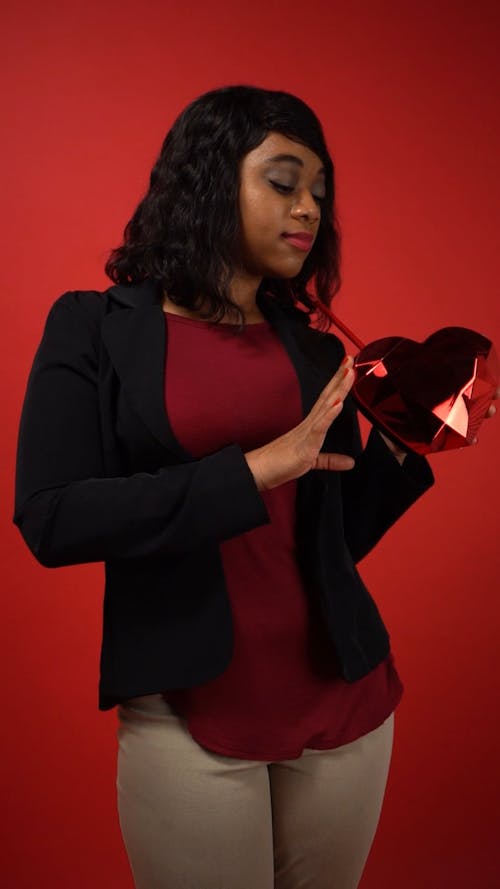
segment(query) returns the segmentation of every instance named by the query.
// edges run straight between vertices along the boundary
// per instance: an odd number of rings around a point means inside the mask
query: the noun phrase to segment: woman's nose
[[[320,209],[311,194],[304,194],[292,205],[291,213],[294,218],[307,218],[312,221],[317,221],[320,217]]]

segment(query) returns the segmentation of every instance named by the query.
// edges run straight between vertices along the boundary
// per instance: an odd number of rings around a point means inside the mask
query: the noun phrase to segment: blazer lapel
[[[272,297],[259,296],[257,300],[263,314],[270,322],[276,331],[294,366],[299,382],[301,393],[303,418],[308,414],[334,371],[330,371],[328,367],[322,363],[317,340],[318,333],[314,331],[301,319],[297,317],[297,310],[290,312],[276,303]]]
[[[173,433],[165,408],[164,397],[164,378],[166,343],[166,328],[164,314],[161,305],[157,283],[149,280],[138,285],[118,286],[109,289],[110,311],[103,322],[102,339],[131,406],[141,418],[151,433],[163,447],[172,453],[182,462],[192,461],[194,457],[184,449]]]

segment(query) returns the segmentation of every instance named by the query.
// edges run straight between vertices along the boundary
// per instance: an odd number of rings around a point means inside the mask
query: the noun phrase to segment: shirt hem
[[[196,737],[190,732],[195,741],[212,752],[237,758],[247,760],[265,761],[269,762],[294,759],[300,758],[305,750],[330,750],[337,749],[358,740],[381,726],[395,710],[400,700],[391,706],[390,711],[384,716],[371,728],[347,740],[343,740],[341,744],[335,743],[334,739],[326,740],[313,746],[305,746],[301,751],[281,752],[270,757],[264,754],[253,754],[243,753],[227,746],[206,738]]]

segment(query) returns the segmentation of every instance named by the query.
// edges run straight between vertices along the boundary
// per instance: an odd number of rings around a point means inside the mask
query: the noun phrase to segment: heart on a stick
[[[352,392],[361,411],[374,424],[405,448],[422,455],[466,446],[472,443],[495,395],[499,376],[498,360],[492,342],[475,331],[460,327],[449,327],[438,330],[421,343],[400,337],[388,337],[373,342],[362,348],[355,358],[354,365],[356,376]]]
[[[356,378],[351,392],[360,410],[372,423],[403,448],[421,455],[463,447],[472,444],[496,394],[500,376],[498,357],[492,342],[484,336],[468,328],[450,327],[440,329],[421,343],[399,336],[383,338],[366,345],[325,305],[312,297],[321,313],[326,314],[359,350],[354,360]]]

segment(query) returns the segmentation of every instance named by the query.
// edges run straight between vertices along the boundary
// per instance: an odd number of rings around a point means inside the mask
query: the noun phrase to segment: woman
[[[54,301],[28,382],[19,437],[14,520],[35,557],[48,568],[104,560],[106,569],[99,709],[118,708],[118,803],[120,826],[138,889],[352,889],[358,885],[378,824],[391,756],[394,712],[403,692],[382,619],[355,566],[434,480],[426,458],[403,452],[373,428],[363,451],[352,398],[353,361],[333,334],[310,325],[313,304],[305,287],[314,282],[319,303],[327,305],[339,287],[339,234],[335,217],[334,169],[317,117],[300,99],[283,92],[238,85],[212,91],[191,102],[171,127],[152,171],[149,189],[126,227],[123,245],[112,252],[105,270],[115,285],[104,291],[69,291]]]

